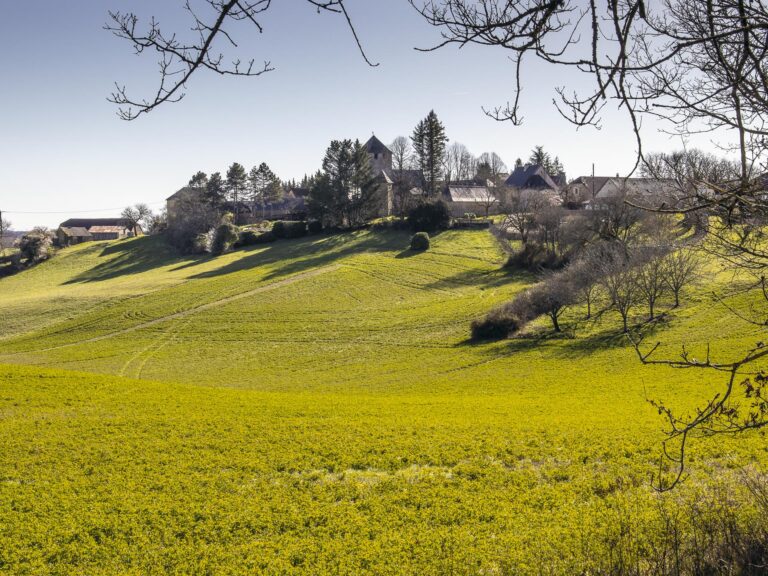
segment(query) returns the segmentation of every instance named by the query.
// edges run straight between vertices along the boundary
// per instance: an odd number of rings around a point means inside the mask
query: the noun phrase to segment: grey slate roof
[[[200,194],[205,190],[202,188],[187,186],[185,186],[167,198],[166,197],[166,201],[179,197],[188,195],[189,194]]]
[[[122,218],[73,218],[65,221],[60,224],[60,227],[65,228],[82,228],[89,229],[94,226],[114,226],[129,227],[132,225],[128,221]]]
[[[374,134],[364,145],[367,151],[372,154],[375,154],[387,152],[392,153]]]
[[[521,189],[535,189],[548,188],[556,190],[560,187],[555,179],[540,165],[529,165],[522,167],[517,167],[510,175],[505,182],[505,186]]]

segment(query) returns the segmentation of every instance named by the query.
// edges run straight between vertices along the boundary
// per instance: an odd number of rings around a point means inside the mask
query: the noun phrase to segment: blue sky
[[[512,96],[511,64],[502,50],[482,47],[448,48],[425,54],[413,49],[432,45],[439,37],[404,0],[348,0],[349,10],[370,58],[381,65],[372,69],[361,58],[343,19],[316,11],[304,0],[277,0],[263,19],[263,35],[246,24],[229,28],[240,47],[227,55],[271,61],[276,70],[258,78],[223,78],[204,71],[193,78],[182,103],[166,105],[132,123],[117,119],[115,106],[106,100],[116,80],[137,96],[149,95],[157,78],[154,55],[134,56],[128,44],[102,29],[109,9],[136,12],[144,22],[154,14],[164,29],[186,31],[190,24],[180,1],[78,0],[72,3],[50,0],[1,1],[0,11],[0,207],[18,230],[37,225],[55,226],[68,216],[115,216],[124,205],[145,201],[155,210],[197,170],[223,172],[234,160],[249,167],[266,161],[281,178],[297,178],[317,170],[330,139],[367,137],[374,132],[386,144],[399,135],[410,135],[416,122],[433,108],[444,123],[449,140],[463,142],[475,154],[495,150],[510,166],[518,156],[525,159],[537,143],[560,157],[570,178],[590,172],[593,161],[599,174],[614,174],[632,168],[635,146],[622,115],[608,109],[602,131],[575,128],[559,117],[552,105],[555,86],[580,81],[548,67],[529,63],[523,96],[525,123],[521,128],[484,117],[480,107],[502,105]],[[657,150],[678,148],[680,144],[650,128],[646,147]]]

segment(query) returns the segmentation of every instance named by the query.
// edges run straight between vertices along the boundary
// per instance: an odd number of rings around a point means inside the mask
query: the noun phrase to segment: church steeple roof
[[[372,135],[370,139],[366,142],[365,147],[367,151],[372,154],[377,154],[387,152],[392,153],[375,135]]]

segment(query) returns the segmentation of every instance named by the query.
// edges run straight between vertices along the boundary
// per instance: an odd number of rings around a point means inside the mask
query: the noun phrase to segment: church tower
[[[377,176],[383,171],[389,178],[392,170],[392,152],[374,135],[366,142],[365,147],[370,157],[370,162],[373,174]]]
[[[392,214],[394,204],[392,162],[392,152],[374,135],[365,143],[365,148],[369,155],[371,170],[373,175],[379,183],[381,195],[381,200],[378,212],[378,216],[388,216]]]

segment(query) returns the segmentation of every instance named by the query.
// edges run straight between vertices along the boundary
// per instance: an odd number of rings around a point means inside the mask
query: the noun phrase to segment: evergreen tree
[[[514,167],[515,169],[524,167],[523,166],[523,163],[521,159],[522,158],[517,158],[515,161]]]
[[[261,206],[262,212],[262,220],[265,216],[266,206],[279,201],[282,195],[282,189],[279,180],[266,163],[261,163],[258,167],[254,166],[251,170],[248,177],[248,189],[250,201],[254,207],[257,205]]]
[[[428,196],[435,196],[437,192],[437,184],[441,176],[446,147],[448,139],[445,135],[445,130],[443,125],[439,120],[433,109],[426,117],[418,123],[411,138],[415,155],[423,176],[425,192]]]
[[[489,180],[493,180],[494,176],[492,168],[489,162],[485,161],[480,161],[477,166],[475,177],[478,180],[482,181]]]
[[[543,146],[535,146],[530,155],[529,160],[529,164],[536,165],[541,165],[549,173],[551,173],[552,164],[550,154],[544,150]]]
[[[188,184],[188,186],[196,188],[205,188],[208,182],[208,177],[205,172],[199,171],[193,175]]]
[[[225,186],[221,175],[218,171],[210,175],[205,187],[204,200],[207,204],[216,209],[219,209],[224,201],[225,197]]]
[[[247,175],[245,169],[241,164],[234,162],[228,169],[226,177],[225,187],[227,198],[233,204],[234,212],[234,224],[237,225],[239,221],[239,204],[246,189],[247,179]]]
[[[359,141],[343,140],[333,140],[327,150],[322,165],[322,172],[315,177],[308,199],[308,209],[311,215],[328,225],[337,226],[351,226],[361,224],[376,213],[379,200],[379,187],[372,173],[367,152]]]

